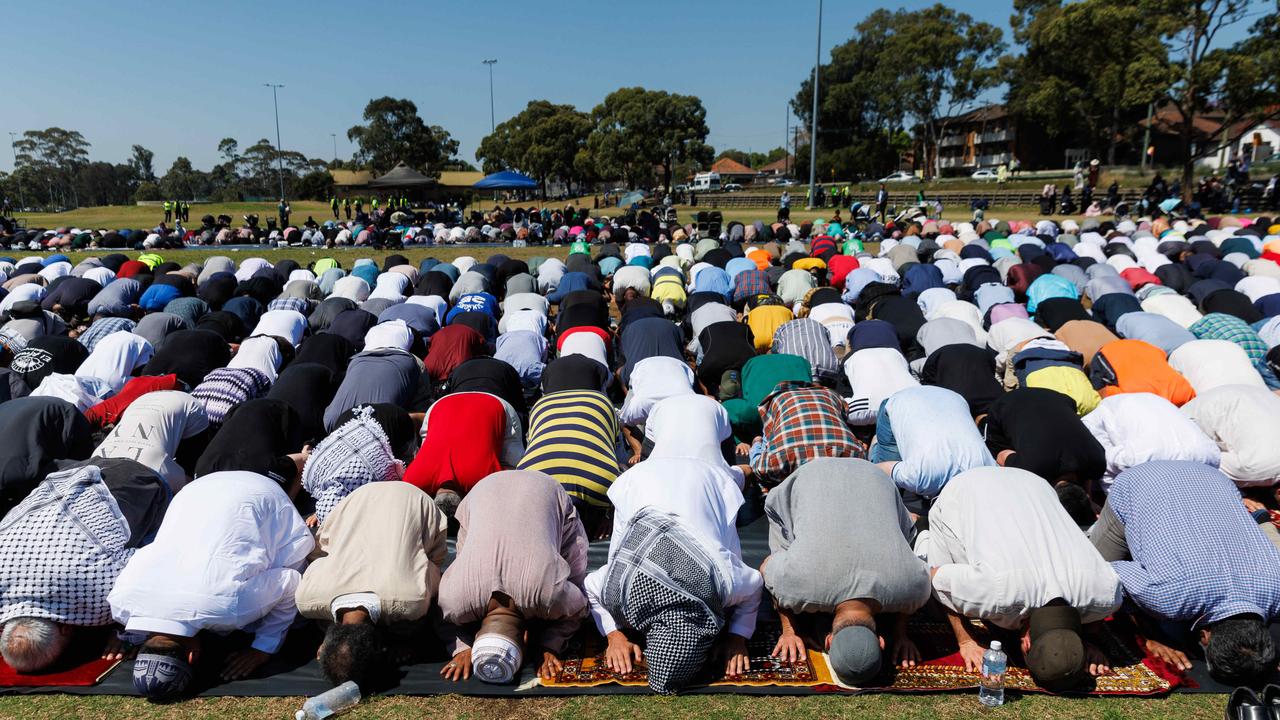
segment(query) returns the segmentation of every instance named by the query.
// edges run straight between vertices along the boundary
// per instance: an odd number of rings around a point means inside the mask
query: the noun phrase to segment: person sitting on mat
[[[1183,461],[1153,461],[1134,466],[1118,475],[1090,537],[1104,559],[1110,561],[1121,582],[1125,595],[1158,623],[1145,622],[1144,615],[1135,613],[1135,621],[1150,628],[1141,634],[1150,639],[1154,633],[1177,645],[1202,645],[1211,676],[1229,685],[1244,685],[1276,671],[1277,651],[1267,626],[1280,615],[1280,576],[1273,570],[1280,565],[1280,552],[1246,509],[1232,480],[1219,470],[1200,463]],[[1146,651],[1183,670],[1191,667],[1187,654],[1160,641],[1148,639]]]
[[[145,697],[158,701],[181,695],[189,686],[201,654],[201,631],[226,632],[243,630],[254,634],[251,647],[230,654],[220,675],[224,681],[248,677],[279,650],[296,615],[295,592],[307,557],[315,545],[311,534],[282,486],[263,475],[242,470],[209,473],[188,484],[172,501],[153,543],[139,550],[122,571],[108,597],[113,616],[126,630],[146,634],[133,669],[134,688]]]
[[[324,520],[317,541],[321,557],[313,560],[303,575],[295,596],[300,615],[327,623],[326,633],[317,655],[323,675],[336,686],[349,680],[365,683],[378,667],[388,644],[387,631],[393,639],[392,659],[407,660],[410,637],[423,628],[421,621],[434,603],[447,553],[446,538],[447,520],[427,494],[405,482],[371,482],[356,489],[333,508]]]
[[[1039,686],[1054,692],[1076,688],[1091,676],[1110,672],[1106,658],[1082,635],[1117,610],[1123,600],[1118,577],[1064,509],[1052,484],[1028,471],[1010,467],[982,467],[958,474],[945,485],[929,512],[928,558],[935,596],[945,608],[967,670],[978,671],[985,649],[971,636],[966,619],[974,618],[1001,629],[1018,632],[1028,669]]]
[[[494,472],[476,483],[458,506],[455,517],[459,524],[454,560],[440,581],[439,604],[446,625],[442,634],[452,658],[440,673],[451,681],[468,679],[473,671],[483,682],[511,683],[522,665],[526,648],[539,647],[538,672],[543,679],[553,678],[561,669],[559,654],[580,625],[589,605],[582,585],[587,572],[588,540],[572,501],[559,482],[545,473],[524,470]]]
[[[586,587],[596,628],[608,639],[607,664],[615,673],[628,674],[642,657],[647,664],[649,688],[658,693],[674,693],[691,683],[701,671],[714,646],[718,644],[725,675],[739,675],[750,669],[746,643],[754,632],[763,584],[759,572],[743,564],[735,520],[744,500],[739,480],[724,462],[714,464],[701,458],[653,456],[620,475],[607,494],[615,509],[608,563],[587,577]],[[644,649],[633,642],[625,630],[634,630],[643,636]]]
[[[783,631],[772,653],[791,663],[803,659],[813,636],[799,629],[800,614],[832,619],[822,646],[829,654],[833,670],[842,682],[856,686],[873,679],[880,669],[886,634],[878,634],[876,615],[895,615],[890,640],[892,665],[915,666],[921,656],[906,634],[907,619],[930,599],[930,580],[927,565],[911,552],[916,529],[890,477],[865,460],[822,458],[807,463],[769,493],[764,506],[769,522],[770,555],[760,567],[765,583],[777,605]]]
[[[24,501],[7,514],[0,530],[0,656],[18,673],[35,673],[52,667],[70,644],[78,628],[111,625],[112,619],[107,597],[117,577],[137,548],[149,541],[163,517],[169,494],[158,474],[131,459],[95,459],[49,475]],[[119,659],[122,650],[113,633],[103,657]]]

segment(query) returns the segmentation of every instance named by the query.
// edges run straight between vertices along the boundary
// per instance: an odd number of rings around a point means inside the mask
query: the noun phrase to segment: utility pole
[[[789,176],[791,171],[790,162],[791,164],[791,153],[787,151],[787,143],[791,140],[790,115],[790,110],[788,105],[786,116],[786,128],[784,136],[784,175]]]
[[[1150,101],[1148,105],[1147,121],[1144,136],[1143,146],[1141,152],[1141,161],[1140,166],[1141,172],[1145,173],[1147,168],[1148,149],[1150,148],[1150,137],[1154,103]]]
[[[491,111],[491,135],[496,129],[494,107],[493,72],[493,66],[499,61],[496,59],[486,59],[481,62],[489,67],[489,88]]]
[[[818,0],[817,27],[817,35],[815,51],[816,59],[813,74],[813,97],[811,123],[810,152],[810,171],[808,200],[807,207],[812,210],[816,196],[816,147],[818,131],[819,83],[821,56],[821,34],[823,7],[823,0]]]
[[[25,209],[25,194],[22,186],[20,174],[18,176],[18,162],[16,150],[16,137],[17,133],[13,132],[9,132],[11,139],[11,146],[14,156],[14,175],[17,182],[20,196],[20,206]]]
[[[273,92],[273,104],[275,111],[275,116],[277,135],[277,146],[276,146],[278,165],[279,189],[280,200],[284,200],[285,195],[283,177],[283,162],[278,109],[277,89],[284,87],[282,84],[264,83],[264,86],[270,87]]]
[[[333,144],[333,158],[336,162],[338,159],[338,155],[336,147],[336,133],[330,133]]]

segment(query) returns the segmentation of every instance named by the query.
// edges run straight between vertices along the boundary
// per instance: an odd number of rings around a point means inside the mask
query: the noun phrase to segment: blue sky
[[[92,145],[92,158],[122,163],[136,142],[154,150],[156,171],[162,174],[179,154],[206,170],[218,161],[216,146],[222,137],[238,138],[242,147],[276,135],[268,82],[279,82],[282,145],[312,157],[331,158],[333,132],[342,158],[352,153],[345,136],[370,98],[388,95],[413,99],[426,121],[446,127],[461,144],[460,155],[469,161],[490,125],[486,58],[498,58],[493,78],[497,122],[518,112],[533,98],[571,104],[588,111],[613,89],[633,85],[699,95],[707,106],[712,145],[765,151],[784,142],[787,103],[813,65],[816,1],[655,0],[650,3],[487,0],[436,2],[229,0],[196,3],[81,0],[14,0],[0,15],[14,36],[33,38],[25,50],[9,49],[0,78],[0,134],[56,126],[81,131]],[[824,11],[823,55],[850,36],[853,26],[877,5],[845,0],[827,0]],[[951,5],[1008,30],[1011,0],[958,0]],[[12,168],[12,153],[2,152],[0,170]],[[918,8],[931,3],[912,0],[901,7]]]

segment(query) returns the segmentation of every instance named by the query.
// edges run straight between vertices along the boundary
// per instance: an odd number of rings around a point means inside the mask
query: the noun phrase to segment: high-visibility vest
[[[331,198],[331,208],[337,209],[338,205],[338,201],[336,197],[332,197],[334,198]]]
[[[163,204],[163,209],[167,212],[171,211],[172,206],[170,201],[164,201]]]

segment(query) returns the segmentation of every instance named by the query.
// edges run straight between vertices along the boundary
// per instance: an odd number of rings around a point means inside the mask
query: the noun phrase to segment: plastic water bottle
[[[305,702],[302,708],[295,713],[295,720],[324,720],[352,709],[360,703],[361,697],[359,686],[353,681],[348,681],[321,694],[310,698]]]
[[[989,649],[983,654],[982,675],[979,691],[979,698],[981,703],[986,706],[993,707],[1001,706],[1004,701],[1004,694],[1005,676],[1007,668],[1007,656],[1002,650],[1002,644],[998,641],[992,641]]]

